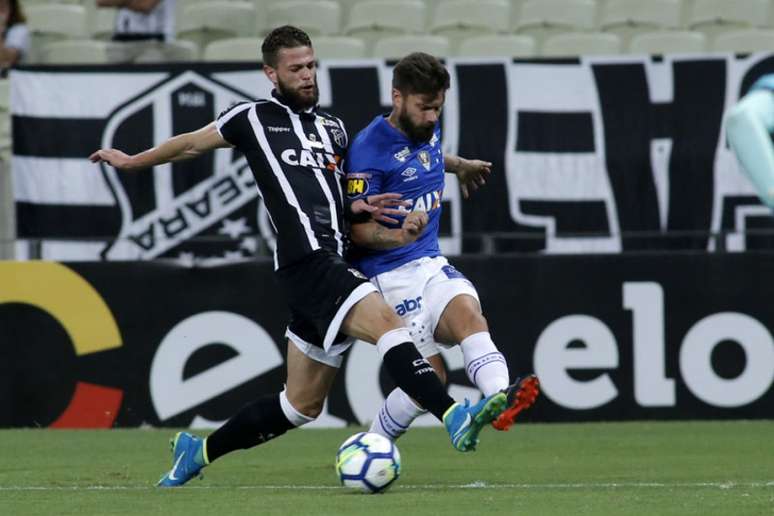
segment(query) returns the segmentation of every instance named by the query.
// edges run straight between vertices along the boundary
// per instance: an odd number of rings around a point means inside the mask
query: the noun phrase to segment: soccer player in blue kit
[[[726,128],[728,140],[745,172],[751,181],[762,202],[770,208],[774,210],[774,147],[771,139],[774,132],[774,74],[766,74],[754,83],[749,93],[744,96],[735,107],[730,110],[726,118]]]
[[[506,361],[493,342],[474,286],[440,254],[438,235],[445,170],[458,175],[464,197],[484,183],[492,163],[443,154],[439,121],[450,79],[447,71],[437,58],[417,51],[401,59],[394,68],[392,86],[393,109],[388,116],[378,116],[357,135],[350,147],[345,166],[348,196],[355,199],[383,192],[403,193],[402,199],[412,204],[392,225],[371,221],[352,225],[351,240],[354,245],[349,260],[374,283],[386,300],[404,320],[420,353],[432,364],[440,378],[445,382],[446,373],[438,345],[460,344],[468,378],[487,396],[500,391],[508,393],[508,407],[491,425],[505,431],[512,425],[517,414],[533,404],[538,394],[538,379],[532,374],[511,382]],[[390,393],[374,419],[370,430],[394,440],[404,433],[414,419],[426,411],[398,387]]]

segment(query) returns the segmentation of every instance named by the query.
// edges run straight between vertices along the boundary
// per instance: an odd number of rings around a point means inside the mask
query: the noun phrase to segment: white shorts
[[[453,298],[459,295],[467,294],[478,300],[478,295],[471,282],[452,266],[444,256],[432,257],[424,257],[405,264],[393,270],[374,276],[371,280],[380,291],[387,302],[403,320],[410,331],[416,345],[423,357],[428,357],[440,353],[439,345],[434,338],[435,329],[446,307]]]

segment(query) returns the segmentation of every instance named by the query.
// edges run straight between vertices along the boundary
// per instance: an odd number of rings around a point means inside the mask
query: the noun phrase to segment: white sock
[[[489,332],[480,332],[469,336],[460,343],[460,347],[463,353],[465,367],[467,375],[471,382],[478,387],[485,396],[489,396],[507,387],[510,383],[508,367],[503,355],[500,353],[492,340]]]
[[[415,404],[411,398],[401,388],[395,388],[388,396],[380,408],[369,430],[371,432],[379,434],[393,441],[397,440],[406,431],[413,420],[426,412]]]
[[[284,414],[290,423],[297,427],[299,427],[311,422],[315,419],[305,415],[298,411],[289,401],[286,392],[286,388],[279,394],[280,405]]]
[[[414,342],[407,327],[403,327],[391,330],[382,335],[378,340],[376,344],[377,350],[381,359],[383,360],[386,354],[395,347],[399,346],[407,342]]]

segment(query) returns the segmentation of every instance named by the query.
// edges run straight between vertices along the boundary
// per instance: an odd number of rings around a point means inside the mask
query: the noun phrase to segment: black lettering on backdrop
[[[714,178],[714,152],[697,153],[695,149],[715,149],[720,136],[725,90],[726,65],[724,59],[709,59],[673,63],[673,102],[651,102],[644,64],[601,64],[593,66],[603,116],[607,167],[618,210],[620,229],[623,234],[639,231],[659,232],[663,230],[706,230],[710,227]],[[668,184],[669,197],[667,227],[661,228],[658,197],[652,171],[651,144],[656,137],[672,139],[672,150],[669,162]],[[707,238],[684,239],[640,238],[623,237],[622,246],[624,250],[652,248],[684,248],[707,249]]]
[[[458,154],[464,157],[479,158],[492,162],[492,173],[485,188],[479,190],[462,204],[463,236],[478,233],[484,230],[488,232],[515,232],[536,234],[536,238],[527,240],[499,239],[495,240],[496,251],[535,251],[545,248],[545,239],[539,237],[543,232],[542,228],[535,228],[514,223],[510,215],[505,156],[507,141],[509,103],[505,67],[499,64],[457,65],[456,71],[460,102],[459,111],[459,131]],[[480,252],[481,240],[477,238],[463,238],[463,252]]]
[[[188,83],[174,91],[171,95],[172,136],[196,130],[212,122],[216,116],[214,101],[214,97],[212,93],[192,83]],[[173,190],[175,197],[187,191],[193,186],[211,176],[214,172],[214,154],[210,152],[191,160],[180,161],[172,163],[172,174]]]

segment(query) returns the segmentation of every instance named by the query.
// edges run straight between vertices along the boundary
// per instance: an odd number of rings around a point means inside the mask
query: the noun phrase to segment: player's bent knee
[[[381,321],[385,331],[388,331],[405,326],[405,324],[401,318],[385,303],[380,313]]]
[[[313,400],[289,399],[286,389],[280,393],[280,404],[284,414],[290,423],[297,427],[307,424],[315,420],[321,414],[324,404],[324,399],[320,400],[315,399]]]
[[[350,336],[375,344],[381,336],[390,331],[405,326],[403,322],[386,303],[382,296],[377,293],[371,293],[353,307],[342,322],[341,331]]]
[[[471,310],[466,313],[464,317],[461,317],[458,324],[453,326],[458,338],[463,338],[468,335],[474,333],[487,330],[488,326],[487,320],[480,312]]]

